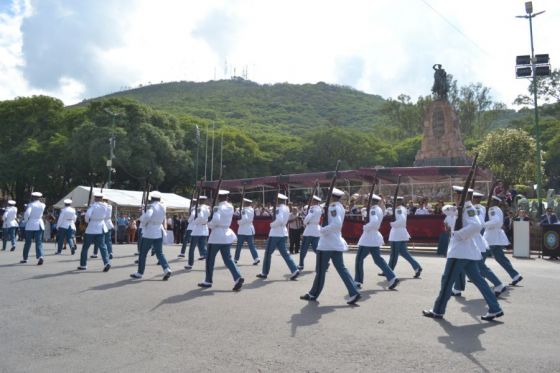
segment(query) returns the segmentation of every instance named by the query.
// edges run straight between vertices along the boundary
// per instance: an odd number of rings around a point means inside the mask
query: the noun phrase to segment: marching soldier
[[[397,206],[394,207],[395,221],[390,223],[391,227],[389,238],[391,249],[390,258],[388,264],[392,271],[395,269],[399,255],[409,262],[415,272],[414,278],[419,278],[422,271],[422,268],[416,260],[412,257],[407,248],[407,241],[411,238],[406,228],[407,218],[407,210],[405,206],[403,206],[403,197],[397,197]],[[384,275],[382,272],[380,275]]]
[[[209,206],[206,204],[207,200],[207,196],[199,196],[199,205],[196,219],[194,219],[194,225],[191,234],[191,240],[189,248],[188,259],[187,264],[183,267],[188,270],[192,269],[194,262],[194,253],[195,247],[198,247],[200,256],[199,260],[203,260],[207,254],[206,245],[209,232],[208,225],[207,225],[210,212]]]
[[[152,202],[146,211],[143,215],[142,220],[144,226],[142,236],[142,240],[138,262],[138,271],[129,276],[136,279],[142,278],[145,269],[147,253],[152,249],[157,257],[159,263],[163,269],[163,280],[167,281],[172,273],[168,263],[162,251],[163,245],[163,239],[166,234],[166,207],[161,202],[161,193],[153,190],[150,194]]]
[[[197,285],[204,288],[212,287],[213,281],[213,274],[216,254],[220,252],[225,265],[230,271],[233,277],[234,283],[233,291],[239,291],[244,283],[244,279],[241,275],[237,267],[232,260],[230,250],[232,242],[236,239],[236,235],[230,228],[234,210],[232,205],[228,201],[229,190],[218,190],[219,205],[214,208],[212,219],[207,223],[211,231],[208,242],[208,251],[206,259],[206,275],[205,280]]]
[[[8,207],[5,209],[2,220],[3,220],[3,227],[2,225],[3,233],[3,242],[2,251],[5,251],[6,249],[7,242],[10,241],[12,245],[10,251],[15,251],[16,247],[16,232],[18,228],[17,216],[17,212],[16,201],[12,200],[8,200]]]
[[[94,202],[88,209],[85,215],[85,220],[87,223],[87,227],[85,232],[83,245],[81,250],[80,265],[77,269],[80,270],[87,270],[87,260],[89,247],[92,243],[99,248],[104,265],[103,272],[108,272],[111,267],[110,260],[107,252],[107,248],[105,242],[105,235],[107,231],[107,227],[105,221],[107,206],[102,202],[103,194],[97,191],[94,195]]]
[[[474,236],[480,233],[482,225],[471,202],[466,200],[462,217],[463,226],[460,230],[452,232],[448,252],[446,265],[442,276],[440,292],[435,302],[433,309],[423,311],[423,315],[427,317],[441,319],[445,312],[447,303],[451,297],[453,284],[456,282],[461,272],[464,271],[481,293],[488,304],[489,310],[481,319],[489,321],[495,318],[503,316],[503,312],[494,293],[481,275],[478,264],[482,256],[474,240]],[[462,187],[454,187],[457,205],[460,205]]]
[[[304,219],[303,223],[305,227],[303,234],[303,239],[300,253],[298,270],[304,270],[304,262],[308,251],[308,247],[311,246],[312,250],[316,253],[320,235],[320,222],[322,213],[322,209],[319,205],[322,199],[314,194],[311,200],[311,206],[308,207],[307,215]]]
[[[72,201],[71,199],[65,199],[64,201],[65,207],[61,211],[57,223],[57,251],[55,255],[61,255],[65,240],[69,245],[71,250],[71,254],[74,255],[76,250],[76,246],[75,242],[74,237],[76,230],[75,221],[76,223],[77,215],[75,209],[71,207]]]
[[[255,230],[253,225],[254,215],[254,210],[252,206],[252,200],[243,197],[245,204],[241,212],[241,218],[238,223],[239,225],[237,235],[237,245],[234,258],[236,264],[240,258],[241,250],[244,242],[247,242],[250,251],[253,258],[253,265],[256,265],[260,263],[260,259],[254,243],[254,238]]]
[[[290,276],[290,280],[294,280],[298,277],[300,273],[293,259],[289,254],[286,247],[286,239],[288,236],[288,231],[286,226],[289,216],[289,210],[285,203],[288,197],[281,193],[278,193],[277,197],[279,201],[278,205],[276,208],[274,220],[270,223],[270,231],[266,246],[265,256],[261,273],[257,274],[258,278],[266,279],[270,270],[272,252],[277,248],[288,266],[291,274]]]
[[[354,280],[358,288],[362,288],[364,274],[363,265],[364,259],[370,254],[372,255],[374,262],[383,272],[389,283],[388,288],[392,290],[397,286],[400,281],[389,267],[384,259],[380,256],[380,248],[384,243],[383,237],[379,231],[380,226],[383,220],[384,215],[379,203],[381,197],[375,194],[371,194],[372,204],[370,210],[368,223],[363,226],[363,232],[358,242],[358,252],[356,256],[355,269],[355,276]],[[367,214],[367,210],[365,207],[363,213]]]
[[[185,256],[187,245],[189,245],[191,240],[192,231],[194,224],[195,210],[193,207],[190,212],[190,214],[188,218],[187,225],[181,248],[180,254],[177,256],[180,258],[184,258]],[[191,203],[192,203],[196,202],[196,198],[192,198]]]
[[[513,267],[511,263],[504,253],[502,249],[510,243],[505,233],[502,228],[503,224],[503,212],[499,206],[502,201],[499,197],[493,196],[492,198],[493,206],[489,208],[489,220],[484,223],[485,230],[484,237],[490,246],[490,250],[495,259],[506,271],[512,279],[511,285],[515,286],[516,284],[520,282],[523,278]]]
[[[37,265],[42,265],[44,261],[43,243],[42,243],[44,231],[44,223],[42,219],[43,213],[46,205],[39,200],[43,195],[39,192],[33,192],[31,195],[32,202],[28,204],[27,208],[24,214],[25,228],[25,242],[23,250],[23,259],[19,263],[27,263],[28,255],[32,240],[35,240],[36,254],[38,261]]]
[[[103,204],[105,205],[106,209],[105,223],[107,227],[107,231],[105,234],[104,239],[109,257],[109,259],[113,259],[112,242],[112,234],[114,230],[114,226],[112,220],[112,213],[113,207],[105,196],[103,199]],[[98,247],[95,245],[93,254],[90,258],[98,258]]]
[[[361,297],[361,296],[350,274],[344,265],[343,258],[343,252],[348,250],[348,246],[346,242],[342,237],[341,231],[345,213],[344,207],[339,201],[344,192],[336,188],[333,188],[332,195],[333,202],[329,206],[328,211],[329,215],[328,220],[328,225],[321,227],[319,241],[317,249],[317,258],[316,275],[311,290],[299,299],[311,301],[318,298],[324,286],[326,272],[330,259],[348,289],[349,297],[347,304],[351,305],[356,303]]]

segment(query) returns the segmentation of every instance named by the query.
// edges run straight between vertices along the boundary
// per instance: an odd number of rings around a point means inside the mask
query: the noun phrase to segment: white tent
[[[143,191],[135,191],[112,189],[103,189],[103,195],[110,203],[120,209],[129,209],[140,208],[141,206]],[[88,204],[88,200],[90,191],[90,187],[84,186],[78,186],[54,205],[54,207],[59,209],[64,208],[64,199],[72,199],[72,206],[78,208],[86,208]],[[166,207],[168,212],[187,212],[190,205],[190,199],[182,197],[173,193],[162,193],[161,201]],[[101,188],[93,188],[93,193],[101,191]]]

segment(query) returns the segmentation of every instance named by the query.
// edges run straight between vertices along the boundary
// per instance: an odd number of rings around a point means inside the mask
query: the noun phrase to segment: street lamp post
[[[533,92],[534,106],[535,129],[536,139],[536,178],[537,190],[536,188],[538,203],[538,211],[539,217],[542,213],[542,205],[541,186],[542,182],[541,167],[541,147],[540,132],[538,111],[537,92],[537,69],[534,48],[532,24],[532,19],[545,11],[534,13],[533,12],[532,2],[526,2],[525,5],[526,15],[516,16],[518,18],[529,19],[531,54],[530,64],[531,66],[532,90]],[[518,78],[523,76],[518,74]]]
[[[112,166],[112,161],[114,158],[114,151],[116,144],[116,137],[114,132],[115,130],[115,124],[116,118],[119,114],[111,111],[107,109],[104,110],[112,117],[112,132],[111,136],[109,140],[110,148],[110,156],[108,161],[107,162],[108,171],[107,188],[110,189],[111,187],[111,179],[113,170],[114,170]]]

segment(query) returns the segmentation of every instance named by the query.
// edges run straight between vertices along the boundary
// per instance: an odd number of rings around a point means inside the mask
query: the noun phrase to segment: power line
[[[419,0],[423,3],[428,7],[437,15],[441,18],[450,26],[460,34],[484,54],[489,55],[489,53],[481,47],[473,40],[466,35],[460,28],[456,26],[450,21],[442,14],[438,11],[425,0]]]

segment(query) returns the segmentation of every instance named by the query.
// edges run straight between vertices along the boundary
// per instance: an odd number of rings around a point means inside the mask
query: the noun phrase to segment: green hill
[[[222,122],[229,125],[254,128],[283,130],[291,134],[300,134],[304,131],[317,126],[328,124],[359,129],[369,129],[381,123],[381,109],[385,101],[382,97],[364,93],[348,87],[330,85],[323,83],[297,85],[285,83],[270,85],[262,85],[239,78],[229,80],[212,81],[203,83],[191,82],[175,82],[150,85],[112,94],[94,99],[95,101],[108,98],[129,98],[157,109],[177,115],[185,115]]]

